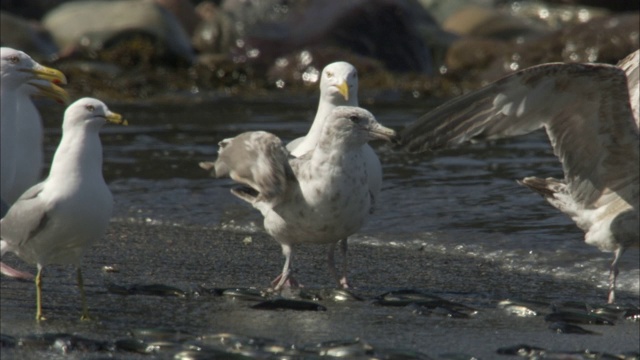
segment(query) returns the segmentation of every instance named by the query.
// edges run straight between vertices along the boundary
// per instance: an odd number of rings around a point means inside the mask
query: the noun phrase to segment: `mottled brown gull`
[[[306,136],[300,137],[285,145],[292,155],[298,157],[314,149],[321,135],[325,120],[331,111],[338,106],[358,106],[358,76],[356,68],[348,62],[339,61],[326,65],[320,75],[320,96],[317,111],[310,129]],[[366,143],[361,146],[360,150],[367,164],[368,183],[372,198],[371,212],[373,212],[380,193],[382,182],[382,167],[379,159],[370,145]],[[334,254],[337,243],[333,243],[329,249],[328,258],[330,268],[334,268]],[[347,238],[339,243],[343,259],[346,259],[347,247]]]
[[[529,68],[510,75],[481,89],[454,99],[435,109],[404,129],[401,135],[401,146],[411,151],[432,150],[454,146],[470,140],[494,139],[519,135],[544,127],[556,154],[563,165],[564,179],[528,177],[518,182],[542,195],[552,205],[572,218],[585,233],[585,242],[602,250],[615,253],[610,269],[608,302],[614,303],[619,259],[626,249],[640,245],[639,226],[639,147],[639,84],[638,79],[639,51],[635,51],[616,66],[601,64],[546,64]]]
[[[2,255],[9,250],[25,261],[36,264],[38,269],[35,281],[36,287],[36,320],[43,320],[41,306],[41,279],[43,267],[52,264],[72,264],[77,266],[77,278],[82,300],[82,318],[88,317],[80,265],[83,254],[90,245],[102,237],[108,225],[113,206],[112,195],[104,180],[102,173],[102,148],[99,136],[99,130],[106,122],[125,123],[119,115],[109,111],[105,104],[98,100],[84,97],[70,105],[64,115],[62,138],[54,156],[49,175],[46,179],[27,190],[9,209],[6,215],[0,222],[0,247]]]
[[[286,285],[297,285],[291,274],[291,261],[292,247],[301,244],[335,244],[359,230],[369,215],[372,201],[367,169],[367,162],[361,150],[362,146],[372,139],[390,140],[396,133],[392,130],[384,127],[377,122],[371,113],[361,108],[340,106],[335,108],[327,115],[316,145],[312,150],[299,157],[291,156],[279,138],[267,132],[248,132],[219,142],[219,155],[215,163],[201,163],[202,168],[213,169],[216,177],[228,176],[243,185],[232,190],[234,195],[251,204],[263,214],[265,230],[281,244],[285,260],[282,273],[272,283],[274,290],[279,290]],[[329,267],[339,286],[348,287],[345,267],[341,278],[337,273],[330,258]]]

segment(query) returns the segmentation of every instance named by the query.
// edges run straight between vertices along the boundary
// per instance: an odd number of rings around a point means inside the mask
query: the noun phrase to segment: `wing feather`
[[[532,67],[506,77],[481,89],[452,100],[425,115],[409,126],[401,134],[401,146],[411,151],[433,150],[457,145],[469,140],[494,139],[524,134],[544,126],[556,154],[562,163],[566,180],[573,198],[586,206],[597,206],[596,202],[605,192],[614,191],[637,209],[639,148],[637,124],[631,109],[627,78],[624,71],[618,67],[602,64],[563,64],[555,63]]]

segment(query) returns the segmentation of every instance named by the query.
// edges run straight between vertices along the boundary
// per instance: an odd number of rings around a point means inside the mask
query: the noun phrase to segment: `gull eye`
[[[85,108],[90,112],[91,112],[95,111],[95,107],[92,105],[85,105]]]
[[[328,78],[332,78],[334,75],[334,73],[330,71],[327,71],[326,73]]]
[[[358,123],[360,119],[359,118],[359,117],[355,115],[351,115],[348,119],[354,123]]]
[[[16,64],[20,62],[20,58],[19,57],[14,55],[15,56],[10,56],[8,59],[8,61],[12,64]]]

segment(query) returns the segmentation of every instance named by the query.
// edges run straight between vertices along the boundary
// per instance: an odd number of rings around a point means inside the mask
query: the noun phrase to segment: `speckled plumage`
[[[615,255],[610,271],[609,302],[614,302],[618,260],[627,247],[639,247],[639,181],[640,177],[639,132],[640,121],[638,72],[640,51],[636,51],[616,66],[601,64],[546,64],[519,71],[479,90],[457,98],[437,108],[406,128],[402,133],[402,146],[412,151],[417,151],[455,146],[468,140],[493,139],[523,134],[544,127],[564,170],[564,179],[526,177],[520,183],[543,195],[549,203],[571,217],[585,233],[585,242],[604,251],[612,251]]]
[[[369,214],[371,199],[366,162],[360,148],[368,141],[376,138],[388,140],[394,135],[393,130],[382,127],[367,110],[354,107],[337,107],[330,112],[314,149],[299,157],[290,156],[280,140],[274,135],[264,132],[249,132],[221,142],[219,156],[214,164],[201,164],[206,168],[215,168],[216,177],[229,176],[244,186],[232,190],[233,194],[250,203],[263,214],[265,230],[281,244],[286,260],[282,274],[274,282],[274,289],[279,290],[290,278],[290,259],[292,246],[308,243],[317,244],[333,244],[330,253],[330,268],[340,285],[347,286],[346,277],[339,278],[332,267],[333,247],[339,241],[345,239],[360,229]]]

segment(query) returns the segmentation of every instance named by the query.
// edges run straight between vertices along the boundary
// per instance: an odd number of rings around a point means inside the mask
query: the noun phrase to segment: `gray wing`
[[[493,139],[524,134],[544,126],[556,154],[562,163],[566,181],[575,200],[587,206],[594,204],[605,192],[613,191],[637,207],[639,145],[637,129],[630,105],[626,76],[620,68],[608,65],[568,64],[545,64],[520,71],[476,91],[452,100],[424,116],[402,131],[400,144],[412,152],[453,146],[469,140],[480,139]]]
[[[5,217],[0,220],[0,237],[8,243],[11,247],[20,245],[37,235],[46,225],[49,218],[48,214],[52,209],[39,196],[45,184],[41,182],[35,185],[26,191],[9,209]]]
[[[618,64],[619,67],[625,71],[627,78],[631,104],[636,122],[636,128],[640,128],[640,50],[637,50],[623,59]]]
[[[214,164],[216,177],[229,176],[237,182],[248,186],[259,193],[252,201],[244,197],[240,197],[250,202],[261,201],[273,201],[284,194],[292,172],[288,163],[289,155],[281,140],[273,134],[261,131],[247,132],[230,139],[226,139],[220,142],[219,156]]]

